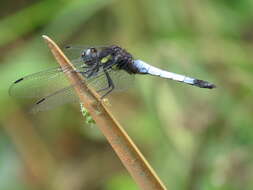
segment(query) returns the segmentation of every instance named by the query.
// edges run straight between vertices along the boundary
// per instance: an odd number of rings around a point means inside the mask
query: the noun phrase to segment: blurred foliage
[[[253,0],[215,0],[211,1],[187,0],[174,1],[170,0],[131,0],[127,1],[107,0],[57,0],[53,1],[45,0],[8,1],[2,0],[0,11],[0,46],[1,50],[0,79],[0,105],[1,109],[0,120],[0,189],[20,190],[25,189],[70,189],[74,190],[91,189],[138,189],[102,135],[97,128],[86,125],[77,105],[68,105],[35,115],[29,115],[25,110],[34,102],[30,100],[15,100],[8,96],[8,88],[12,82],[22,76],[56,65],[49,51],[41,38],[42,33],[48,35],[63,46],[71,44],[80,45],[119,44],[137,57],[161,68],[214,82],[219,87],[214,90],[205,90],[158,78],[147,76],[137,76],[135,86],[128,91],[111,96],[111,108],[115,116],[132,137],[157,173],[169,189],[222,190],[253,189],[253,164],[252,159],[253,137],[253,108],[252,104],[253,90],[251,82],[253,78]]]

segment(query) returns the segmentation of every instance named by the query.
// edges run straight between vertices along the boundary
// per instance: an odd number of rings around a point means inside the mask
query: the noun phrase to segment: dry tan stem
[[[126,133],[120,126],[118,122],[112,116],[104,103],[100,101],[100,98],[98,94],[81,82],[83,78],[79,73],[75,72],[65,72],[68,78],[72,84],[76,84],[75,87],[76,92],[80,99],[80,101],[89,112],[93,119],[95,120],[96,124],[100,129],[109,142],[116,153],[122,162],[129,172],[141,189],[150,190],[162,190],[166,189],[160,180],[151,167],[147,162],[136,146]],[[62,68],[69,68],[74,69],[74,67],[56,44],[56,43],[46,36],[42,36],[48,45],[53,54],[55,58]]]

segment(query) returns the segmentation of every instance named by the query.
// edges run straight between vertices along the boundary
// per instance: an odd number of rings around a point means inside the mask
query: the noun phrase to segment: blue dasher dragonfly
[[[125,89],[132,82],[135,74],[147,74],[173,80],[202,88],[212,89],[216,87],[215,85],[206,81],[166,71],[150,65],[142,60],[134,59],[133,56],[124,49],[116,45],[109,46],[89,47],[66,47],[77,56],[77,57],[71,61],[75,68],[75,72],[80,73],[83,77],[83,81],[89,86],[95,89],[100,94],[102,99],[108,95],[113,91]],[[78,100],[74,92],[73,85],[69,85],[64,72],[69,72],[69,69],[57,67],[55,68],[28,75],[17,80],[9,87],[9,94],[14,97],[35,98],[39,98],[32,108],[32,112],[36,112],[46,110],[67,102]]]

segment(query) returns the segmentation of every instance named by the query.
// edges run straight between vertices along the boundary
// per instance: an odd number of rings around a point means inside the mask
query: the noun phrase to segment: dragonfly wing
[[[130,85],[131,86],[134,80],[134,75],[132,75],[128,74],[125,70],[121,70],[107,69],[106,70],[108,73],[113,82],[114,86],[114,91],[119,91],[127,89]],[[96,91],[100,91],[102,89],[106,89],[104,88],[108,87],[108,81],[106,76],[104,72],[100,70],[98,76],[95,76],[90,79],[87,81],[88,85],[95,89]]]
[[[40,99],[32,106],[31,111],[32,113],[36,113],[40,111],[43,111],[51,109],[64,104],[67,103],[71,102],[78,101],[78,98],[76,94],[75,95],[74,86],[72,85],[65,88],[59,90],[45,97]]]
[[[59,68],[54,68],[47,70],[43,71],[26,76],[17,80],[11,85],[9,89],[9,93],[11,96],[18,97],[25,97],[29,98],[36,97],[40,97],[44,95],[48,94],[53,91],[57,90],[57,88],[61,88],[64,82],[64,76],[62,70]]]
[[[31,109],[32,114],[33,113],[36,113],[40,111],[43,111],[51,109],[64,104],[67,103],[77,101],[79,100],[75,92],[75,84],[62,88],[60,90],[58,85],[57,88],[59,90],[54,89],[54,90],[55,91],[50,94],[43,97],[44,96],[39,96],[43,98],[41,98],[35,103]],[[82,82],[84,83],[85,82],[89,83],[89,81],[99,80],[103,79],[104,72],[98,72],[96,76],[97,77],[93,77],[88,80],[84,77]],[[64,75],[65,74],[61,75],[64,76]]]
[[[31,111],[32,113],[36,113],[40,111],[43,111],[51,109],[57,107],[66,103],[77,101],[79,100],[77,95],[76,95],[74,87],[75,87],[75,84],[69,86],[58,90],[42,98],[41,98],[32,106]],[[98,72],[100,73],[97,73],[96,77],[93,77],[88,80],[84,78],[83,82],[87,82],[87,83],[96,81],[100,81],[103,80],[104,73],[102,72]]]
[[[69,85],[69,84],[64,72],[68,72],[70,68],[63,69],[59,67],[57,67],[29,75],[28,75],[17,80],[10,86],[9,91],[10,96],[16,97],[29,98],[38,97],[42,97],[50,94]],[[83,68],[84,64],[80,59],[77,59],[72,62],[76,69],[76,70],[80,71],[84,71],[87,69]]]
[[[82,52],[88,48],[88,46],[79,46],[81,47],[77,46],[66,46],[64,50],[64,52],[66,55],[70,60],[78,58],[80,58],[82,54]]]
[[[111,70],[109,73],[110,76],[113,81],[113,82],[115,86],[115,90],[118,91],[125,90],[129,88],[131,85],[132,87],[135,78],[133,74],[130,74],[128,73],[124,70]]]

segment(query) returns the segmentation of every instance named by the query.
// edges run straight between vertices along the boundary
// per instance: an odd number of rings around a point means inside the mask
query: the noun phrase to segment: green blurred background
[[[14,0],[10,1],[2,0],[0,10],[0,94],[0,190],[23,190],[46,189],[59,190],[79,190],[83,189],[96,190],[134,190],[138,188],[96,126],[87,126],[78,106],[71,104],[34,115],[28,114],[26,110],[35,101],[15,99],[8,96],[8,88],[11,83],[22,76],[58,65],[40,36],[45,34],[51,37],[62,47],[69,44],[80,45],[119,44],[138,58],[164,69],[214,82],[219,87],[214,90],[202,89],[155,77],[137,76],[135,86],[123,93],[117,93],[110,98],[112,112],[136,143],[169,190],[224,190],[253,189],[253,165],[252,161],[253,139],[253,84],[253,0],[181,0],[177,1],[167,0],[130,0],[126,1],[114,0],[53,0]]]

